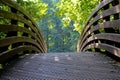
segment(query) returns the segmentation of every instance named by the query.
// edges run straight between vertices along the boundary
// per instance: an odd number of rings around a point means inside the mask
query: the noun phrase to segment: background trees
[[[42,3],[42,1],[40,0],[13,0],[15,1],[20,5],[26,10],[27,10],[28,13],[32,16],[35,21],[39,21],[40,20],[46,16],[46,12],[48,8],[48,4]]]
[[[57,5],[58,3],[59,5],[60,0],[45,0],[41,1],[43,2],[49,5],[48,6],[47,16],[41,20],[40,20],[39,24],[43,33],[45,37],[48,49],[48,52],[63,52],[76,51],[77,39],[78,41],[79,33],[76,31],[74,31],[73,22],[71,21],[68,26],[64,26],[63,21],[62,22],[63,17],[58,15],[61,13],[59,13],[59,9]]]
[[[82,30],[86,20],[87,20],[87,19],[89,15],[93,10],[99,2],[99,0],[62,0],[56,4],[56,6],[58,9],[58,14],[61,18],[62,16],[62,19],[64,26],[69,26],[70,22],[72,21],[73,22],[74,30],[79,31],[77,32],[81,33],[81,29]]]
[[[30,14],[40,27],[42,33],[46,41],[47,46],[48,50],[48,52],[71,52],[76,51],[76,47],[78,39],[87,18],[92,11],[95,7],[98,4],[99,0],[12,0],[15,1],[20,5],[25,8],[28,12]],[[5,35],[2,33],[0,33],[0,37],[4,37]]]

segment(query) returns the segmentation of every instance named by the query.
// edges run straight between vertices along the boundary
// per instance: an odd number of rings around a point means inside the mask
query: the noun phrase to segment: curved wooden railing
[[[92,51],[106,53],[110,53],[118,57],[120,57],[120,1],[118,0],[102,0],[101,2],[93,12],[90,16],[86,24],[84,29],[83,30],[81,37],[78,43],[78,51]]]
[[[36,24],[32,19],[30,15],[21,7],[16,3],[11,1],[12,0],[0,0],[0,63],[2,63],[9,59],[10,58],[16,55],[25,53],[31,53],[35,52],[44,53],[46,52],[46,46],[43,38],[39,30],[37,25]]]

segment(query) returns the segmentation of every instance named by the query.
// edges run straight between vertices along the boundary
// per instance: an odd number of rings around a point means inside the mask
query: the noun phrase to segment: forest
[[[75,52],[77,47],[78,39],[79,39],[83,28],[86,21],[90,14],[99,2],[99,0],[12,0],[16,2],[26,10],[32,16],[35,21],[39,26],[40,31],[41,31],[46,43],[47,47],[47,52]],[[4,37],[5,35],[2,33],[0,33],[0,37]]]

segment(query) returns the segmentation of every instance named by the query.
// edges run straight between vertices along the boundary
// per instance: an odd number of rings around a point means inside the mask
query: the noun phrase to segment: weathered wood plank
[[[112,41],[112,43],[116,43],[115,42],[119,44],[120,44],[120,35],[119,34],[108,33],[104,33],[100,34],[97,34],[90,37],[84,42],[81,48],[82,51],[85,46],[90,44],[90,42],[97,40],[104,41],[104,40],[108,41]],[[113,44],[113,46],[114,46],[114,45]]]
[[[86,22],[86,25],[88,25],[88,24],[91,19],[100,9],[109,4],[113,1],[115,0],[105,0],[101,2],[95,9],[91,14]]]
[[[26,15],[26,19],[27,17],[32,23],[32,25],[34,25],[36,30],[38,30],[36,32],[38,35],[41,41],[45,48],[45,52],[46,51],[46,47],[44,46],[46,46],[43,38],[41,33],[38,28],[37,24],[33,21],[31,16],[20,6],[16,3],[12,2],[14,1],[6,0],[0,0],[1,2],[2,3],[8,5],[8,6],[13,8],[17,10],[23,14],[25,17]]]
[[[95,19],[87,25],[84,30],[83,35],[84,37],[85,33],[86,32],[90,29],[90,26],[94,24],[94,23],[100,19],[104,18],[111,15],[115,14],[120,12],[120,5],[118,5],[116,6],[111,8],[104,11],[102,11],[104,12],[100,14],[93,18]]]
[[[5,18],[12,19],[22,22],[29,26],[33,31],[34,29],[34,34],[36,32],[37,35],[39,35],[36,29],[37,28],[34,28],[32,24],[28,21],[20,16],[16,14],[12,13],[6,11],[0,10],[0,16]],[[39,39],[43,47],[43,45],[44,45],[41,39],[41,36],[40,39]]]
[[[102,52],[101,49],[103,49],[111,53],[112,54],[113,54],[118,57],[120,57],[119,51],[120,47],[120,19],[119,21],[120,17],[119,15],[120,11],[120,4],[119,0],[101,0],[100,6],[99,4],[98,6],[93,12],[88,19],[88,21],[87,21],[85,26],[82,32],[81,38],[79,39],[78,43],[77,47],[78,46],[77,50],[80,51],[85,51],[89,50],[94,51],[93,49],[98,52]],[[114,51],[115,49],[115,53]]]
[[[32,32],[28,29],[24,27],[14,25],[0,24],[0,31],[3,32],[8,32],[17,31],[22,32],[28,34],[29,34],[38,41],[42,48],[43,44],[41,44],[41,42],[37,36],[35,35],[36,34]]]
[[[84,29],[83,29],[82,36],[83,34],[85,30],[83,30],[85,29],[89,22],[96,13],[105,6],[109,4],[113,1],[115,0],[105,0],[101,2],[91,14],[86,22],[85,27]]]
[[[23,17],[19,16],[18,14],[12,13],[6,11],[0,10],[0,17],[7,18],[7,19],[11,19],[19,21],[27,25],[33,30],[35,31],[33,32],[37,32],[37,29],[35,28],[34,27],[30,22]]]
[[[86,47],[85,47],[83,51],[87,51],[85,50],[93,48],[103,49],[107,50],[107,51],[116,56],[120,58],[120,48],[118,48],[114,46],[108,45],[110,44],[100,43],[102,44],[98,43],[94,43],[92,44],[91,44]]]
[[[19,52],[27,53],[31,52],[29,53],[33,52],[31,51],[36,52],[45,53],[46,51],[46,45],[40,31],[39,31],[38,27],[34,21],[33,20],[31,16],[21,7],[16,3],[14,2],[16,1],[6,0],[0,0],[1,5],[2,3],[1,7],[4,6],[5,6],[10,9],[8,10],[1,9],[0,12],[1,21],[3,18],[3,22],[0,25],[0,32],[4,34],[5,36],[2,38],[0,38],[0,61],[1,63],[6,61],[10,58],[11,58],[15,55],[21,53]],[[5,23],[4,20],[8,21],[8,23]]]
[[[27,45],[29,46],[27,46],[23,45],[25,46],[20,46],[15,48],[11,50],[6,51],[2,53],[0,53],[0,64],[4,63],[5,62],[11,58],[15,55],[23,51],[30,50],[36,50],[37,52],[41,52],[39,49],[33,46]]]
[[[93,33],[91,32],[94,32],[101,29],[110,28],[114,28],[119,29],[120,28],[119,24],[120,26],[120,20],[116,20],[112,21],[109,21],[101,23],[93,27],[93,28],[86,32],[85,36],[82,38],[80,43],[78,44],[81,46],[82,46],[84,42],[87,38],[88,37]]]
[[[15,37],[9,37],[4,39],[0,39],[0,45],[1,43],[0,47],[3,47],[11,44],[20,43],[18,42],[25,43],[26,42],[32,44],[30,45],[35,45],[37,49],[38,47],[42,52],[42,49],[40,45],[34,40],[27,37],[17,37],[13,36]],[[9,42],[8,43],[8,41],[9,41]]]

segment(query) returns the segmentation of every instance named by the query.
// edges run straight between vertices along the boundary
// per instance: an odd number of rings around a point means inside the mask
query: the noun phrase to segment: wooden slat
[[[27,18],[31,21],[34,26],[37,26],[35,27],[37,31],[36,32],[38,35],[41,41],[44,46],[46,52],[46,46],[43,38],[41,33],[38,29],[38,28],[37,24],[33,21],[31,16],[21,7],[16,3],[13,2],[9,0],[0,0],[1,2],[9,6],[10,7],[11,7],[17,10],[26,16],[26,18]]]
[[[87,25],[84,30],[82,38],[85,34],[85,31],[86,33],[92,24],[93,26],[93,22],[94,23],[100,19],[101,19],[108,16],[115,14],[120,12],[120,5],[118,5],[116,6],[111,8],[104,11],[102,11],[104,12],[100,14],[95,17],[94,20]]]
[[[8,60],[8,59],[13,57],[15,55],[21,52],[25,53],[34,51],[37,52],[43,53],[46,52],[46,45],[40,31],[39,30],[37,25],[33,20],[31,16],[21,7],[16,3],[14,2],[16,1],[8,0],[0,0],[1,5],[2,3],[1,7],[4,6],[5,6],[10,9],[8,10],[2,10],[1,8],[0,13],[0,18],[4,20],[4,19],[9,21],[9,23],[8,24],[4,23],[4,22],[0,24],[0,32],[1,32],[6,35],[5,37],[0,39],[0,50],[1,48],[0,53],[1,51],[0,56],[0,61],[1,63]],[[9,46],[11,46],[11,49],[8,49]],[[19,35],[19,33],[20,32],[23,34]],[[18,26],[21,24],[23,26]]]
[[[84,29],[85,29],[89,22],[96,13],[102,8],[113,1],[115,0],[105,0],[101,2],[91,14],[88,19],[85,25],[85,28],[83,29],[82,36],[85,31]]]
[[[0,11],[0,17],[1,17],[5,18],[19,21],[25,24],[35,31],[36,33],[37,31],[34,27],[29,21],[28,23],[28,19],[27,21],[24,17],[22,17],[17,14],[5,11],[1,10]]]
[[[25,42],[35,45],[38,49],[42,50],[41,46],[39,46],[39,44],[34,40],[27,37],[7,37],[9,38],[1,39],[0,40],[0,47],[3,47],[11,44],[20,43],[18,42],[25,43]],[[9,41],[9,42],[8,43],[8,41]]]
[[[106,40],[114,42],[112,43],[117,42],[119,45],[120,43],[120,35],[119,34],[107,33],[103,33],[101,34],[97,34],[90,37],[85,41],[81,48],[81,52],[85,46],[88,45],[89,45],[90,42],[97,40],[103,41]]]
[[[42,52],[40,50],[33,46],[21,46],[17,47],[11,50],[5,51],[7,52],[0,53],[0,64],[5,62],[6,61],[10,58],[19,53],[22,51],[30,50],[34,50],[38,52]]]
[[[35,34],[35,33],[32,32],[28,29],[24,27],[13,25],[1,24],[0,25],[0,32],[5,32],[18,31],[32,35],[32,37],[37,38]]]
[[[86,32],[85,36],[81,39],[81,43],[80,41],[79,44],[81,47],[84,42],[86,38],[87,40],[87,37],[91,35],[91,33],[96,31],[102,28],[118,28],[119,30],[120,26],[119,27],[120,23],[120,20],[113,20],[115,21],[110,21],[104,22],[95,26],[87,32]]]
[[[99,10],[113,1],[115,0],[105,0],[101,2],[92,13],[89,17],[86,24],[87,25],[91,19]]]
[[[13,8],[17,10],[26,16],[26,18],[27,18],[36,26],[37,26],[35,22],[33,20],[31,16],[20,6],[16,3],[12,2],[14,1],[8,0],[0,0],[0,1],[8,6]]]
[[[111,53],[112,54],[119,57],[120,59],[120,48],[118,48],[114,46],[109,45],[104,43],[98,44],[100,43],[94,43],[96,44],[91,44],[86,47],[83,51],[87,51],[85,50],[94,48],[103,49],[104,49]]]
[[[77,47],[78,52],[81,51],[93,50],[94,52],[94,50],[100,52],[102,52],[102,48],[103,49],[118,57],[120,57],[120,19],[119,21],[120,17],[119,15],[120,11],[120,4],[119,0],[100,0],[102,1],[98,6],[92,13],[88,19],[82,32],[81,38],[79,39]],[[100,14],[99,12],[100,10]]]
[[[39,43],[41,46],[42,48],[43,44],[41,44],[41,42],[37,36],[34,34],[36,33],[34,33],[27,29],[27,28],[14,25],[12,25],[0,24],[0,30],[1,32],[5,32],[18,31],[32,35],[32,37],[36,39]]]
[[[94,16],[94,20],[88,25],[90,26],[94,23],[100,19],[104,18],[111,15],[118,13],[120,13],[120,5],[116,5],[118,6],[115,6],[111,8],[104,11],[102,11],[104,12],[100,14],[95,17]]]
[[[12,19],[22,22],[29,26],[30,28],[34,30],[39,37],[41,39],[39,39],[43,47],[44,46],[45,46],[44,42],[43,42],[42,38],[36,29],[37,28],[34,28],[32,24],[25,19],[20,16],[16,14],[12,13],[6,11],[0,10],[0,16],[5,18]]]

